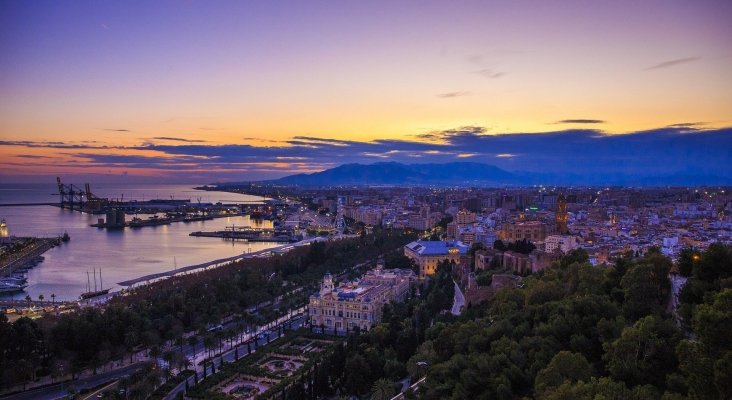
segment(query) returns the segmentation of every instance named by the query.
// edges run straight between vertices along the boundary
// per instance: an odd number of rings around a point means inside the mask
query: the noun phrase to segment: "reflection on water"
[[[221,230],[233,226],[254,226],[271,225],[271,221],[252,221],[247,217],[233,217],[133,229],[109,230],[88,227],[96,222],[97,216],[62,209],[50,206],[34,206],[30,207],[0,207],[0,218],[7,220],[7,233],[18,236],[56,236],[68,232],[72,240],[44,253],[45,260],[28,273],[28,286],[25,293],[14,294],[15,298],[22,298],[29,294],[34,299],[43,294],[46,298],[55,293],[57,300],[75,300],[86,288],[86,272],[101,268],[105,287],[119,288],[116,283],[152,273],[169,270],[221,258],[275,246],[275,243],[255,243],[226,241],[216,238],[190,237],[189,232]],[[10,203],[21,201],[49,202],[48,188],[36,189],[36,197],[26,192],[16,191],[20,196],[9,196],[15,191],[3,190],[0,186],[0,203]],[[135,189],[136,193],[157,191],[170,194],[178,198],[197,198],[188,186],[171,186]],[[252,196],[211,192],[203,192],[204,197],[222,199],[226,202],[261,200]]]

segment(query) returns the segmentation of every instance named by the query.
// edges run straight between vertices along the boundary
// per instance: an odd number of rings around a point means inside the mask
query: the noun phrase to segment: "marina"
[[[0,300],[23,300],[27,295],[36,300],[41,294],[46,298],[55,293],[57,301],[76,301],[82,293],[88,292],[85,274],[93,268],[103,268],[105,287],[112,293],[121,289],[116,283],[164,271],[173,270],[176,262],[180,265],[194,265],[274,247],[280,243],[212,240],[208,238],[188,236],[192,231],[219,231],[231,226],[271,227],[271,221],[252,219],[248,215],[232,214],[217,218],[149,226],[144,228],[104,229],[89,227],[98,221],[99,215],[69,210],[54,206],[15,206],[0,208],[0,218],[5,219],[8,226],[1,231],[7,237],[62,237],[66,231],[71,239],[65,244],[47,249],[35,268],[27,270],[25,287],[20,291],[0,293]],[[134,200],[166,198],[183,199],[201,199],[201,203],[237,205],[240,200],[247,206],[262,205],[262,197],[218,192],[202,192],[192,189],[190,185],[111,185],[95,184],[95,194],[111,198],[117,197]],[[21,204],[47,202],[56,189],[54,184],[0,185],[0,204]]]

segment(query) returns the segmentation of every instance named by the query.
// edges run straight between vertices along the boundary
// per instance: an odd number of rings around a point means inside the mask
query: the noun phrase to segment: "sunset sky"
[[[642,157],[647,148],[690,158],[672,166],[674,172],[691,168],[682,162],[709,162],[700,168],[706,173],[732,166],[732,1],[231,1],[19,1],[0,1],[0,182],[46,181],[56,175],[92,181],[119,180],[201,182],[266,179],[298,172],[316,171],[348,162],[432,162],[465,161],[483,162],[511,170],[542,170],[549,142],[553,151],[585,152],[586,162],[608,170],[620,164],[614,157],[631,145],[642,146],[627,157]],[[634,158],[628,162],[643,169],[645,164]],[[546,164],[546,169],[561,168],[567,164]],[[628,139],[618,140],[607,136],[623,134]]]

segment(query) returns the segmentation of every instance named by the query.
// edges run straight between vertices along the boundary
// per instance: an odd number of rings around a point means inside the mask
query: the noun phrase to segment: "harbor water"
[[[247,215],[202,221],[173,223],[166,225],[111,230],[89,227],[101,216],[66,210],[52,206],[25,206],[21,207],[0,207],[0,218],[7,221],[6,234],[17,236],[56,237],[68,231],[71,240],[44,253],[44,260],[28,272],[28,286],[23,293],[2,294],[0,298],[23,298],[28,295],[37,300],[40,294],[50,300],[52,294],[56,294],[56,300],[76,300],[87,288],[87,271],[102,270],[103,288],[121,289],[116,283],[150,274],[276,246],[278,243],[227,241],[218,238],[190,237],[190,232],[223,230],[232,226],[259,226],[270,221],[251,220]],[[98,196],[130,200],[171,199],[189,199],[193,202],[212,203],[221,202],[226,204],[243,202],[262,201],[262,197],[220,192],[199,191],[192,189],[193,185],[92,185],[92,191]],[[58,201],[56,185],[12,185],[0,184],[0,204],[33,203],[46,203]]]

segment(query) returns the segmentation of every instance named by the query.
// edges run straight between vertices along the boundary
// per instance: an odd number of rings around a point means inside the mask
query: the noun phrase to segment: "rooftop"
[[[408,243],[406,247],[418,254],[423,255],[439,255],[448,254],[451,249],[457,249],[461,255],[467,254],[468,246],[460,241],[420,241],[422,240]]]

